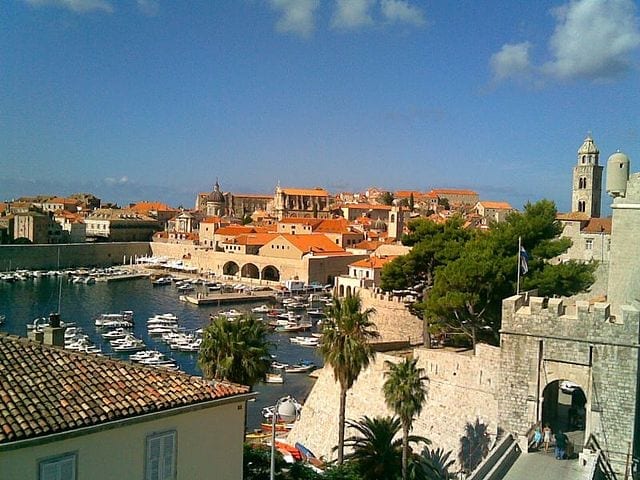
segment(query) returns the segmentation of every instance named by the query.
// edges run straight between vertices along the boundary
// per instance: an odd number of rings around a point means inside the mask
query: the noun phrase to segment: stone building
[[[154,219],[150,217],[125,210],[102,208],[96,210],[86,217],[85,221],[86,227],[86,237],[94,240],[103,241],[121,242],[126,241],[149,241],[154,233],[160,229],[159,223]]]
[[[273,208],[276,219],[279,220],[286,217],[329,218],[329,195],[327,191],[321,188],[309,189],[287,188],[282,188],[278,185],[276,188]]]
[[[601,207],[602,180],[603,166],[599,165],[599,150],[591,136],[588,135],[581,146],[578,150],[577,163],[573,169],[572,208],[572,212],[578,212],[586,214],[589,217],[600,217]]]

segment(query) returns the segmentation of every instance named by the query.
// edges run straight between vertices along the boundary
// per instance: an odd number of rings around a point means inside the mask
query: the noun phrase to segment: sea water
[[[25,279],[11,284],[0,280],[0,315],[6,315],[5,323],[0,326],[0,331],[25,337],[27,333],[26,324],[32,323],[35,318],[46,317],[52,312],[60,311],[62,321],[75,323],[94,343],[111,356],[124,360],[128,360],[128,354],[111,354],[107,341],[102,339],[100,332],[94,325],[95,318],[104,313],[116,313],[131,309],[134,313],[134,335],[143,340],[148,349],[159,350],[175,360],[180,370],[193,375],[203,375],[197,364],[197,352],[181,352],[172,350],[158,337],[150,337],[146,330],[147,319],[155,314],[172,313],[178,316],[180,327],[190,330],[206,327],[209,323],[209,315],[232,308],[242,311],[246,311],[265,302],[261,299],[255,303],[229,304],[222,306],[197,306],[179,300],[180,292],[172,285],[154,287],[148,279],[99,282],[90,285],[70,282],[67,276]],[[259,428],[262,420],[261,411],[263,407],[275,404],[278,398],[291,394],[302,403],[313,386],[313,379],[306,374],[286,374],[284,384],[256,384],[253,389],[258,393],[256,401],[248,403],[247,430]],[[295,363],[301,360],[311,361],[320,367],[322,361],[316,349],[293,344],[288,340],[299,333],[273,333],[268,336],[273,345],[271,353],[278,362]]]

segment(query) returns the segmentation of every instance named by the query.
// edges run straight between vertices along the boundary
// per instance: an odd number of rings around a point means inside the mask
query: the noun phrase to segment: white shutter
[[[164,436],[163,449],[162,453],[163,459],[161,480],[173,480],[175,475],[174,476],[175,452],[175,431]]]
[[[159,469],[160,453],[162,441],[162,437],[149,437],[147,445],[147,457],[146,480],[159,480]]]
[[[66,455],[66,456],[40,462],[39,469],[39,480],[76,480],[76,474],[75,470],[76,466],[76,454]]]
[[[148,437],[147,442],[146,475],[146,480],[175,480],[176,444],[176,432],[174,431]]]

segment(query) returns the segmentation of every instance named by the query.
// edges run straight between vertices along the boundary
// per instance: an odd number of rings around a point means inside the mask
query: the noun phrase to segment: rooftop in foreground
[[[131,363],[85,354],[66,351],[62,348],[47,346],[17,336],[0,335],[0,446],[11,442],[30,439],[129,418],[222,399],[248,393],[250,388],[240,385],[218,382],[213,384],[195,376],[136,365]]]

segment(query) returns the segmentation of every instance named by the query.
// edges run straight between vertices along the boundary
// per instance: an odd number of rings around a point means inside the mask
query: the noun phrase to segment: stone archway
[[[545,386],[542,392],[542,402],[541,421],[542,425],[549,425],[554,433],[561,431],[567,434],[576,449],[580,450],[586,439],[585,434],[587,427],[587,396],[582,386],[568,379],[553,380]]]
[[[230,262],[225,263],[223,267],[223,274],[225,275],[229,275],[233,276],[237,275],[240,269],[239,268],[238,264],[232,261],[228,261]]]
[[[279,281],[280,279],[280,272],[275,266],[269,265],[265,267],[264,267],[262,271],[262,278],[263,280],[274,281]]]
[[[247,263],[242,267],[241,271],[241,275],[242,277],[258,279],[259,278],[259,270],[257,266],[255,264],[251,263]]]

